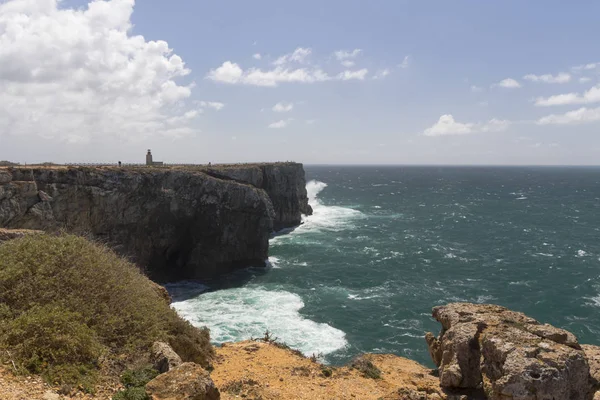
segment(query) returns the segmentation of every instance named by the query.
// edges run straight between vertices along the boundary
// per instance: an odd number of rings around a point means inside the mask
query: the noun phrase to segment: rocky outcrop
[[[155,378],[146,385],[146,391],[152,400],[220,400],[220,395],[219,391],[214,384],[208,372],[198,365],[193,363],[184,363],[179,366]]]
[[[590,376],[590,368],[585,354],[574,335],[564,330],[537,321],[521,313],[512,311],[500,306],[462,303],[455,303],[433,308],[433,317],[442,324],[442,331],[437,339],[430,334],[426,336],[432,358],[439,368],[440,384],[447,389],[483,389],[490,400],[521,399],[531,400],[554,399],[591,399],[593,394],[593,382]]]
[[[590,369],[590,374],[592,379],[592,383],[596,392],[594,400],[600,400],[600,347],[591,345],[582,345],[581,347],[585,353]]]
[[[259,164],[252,166],[229,166],[225,168],[207,168],[207,173],[220,178],[228,178],[240,182],[244,182],[265,190],[272,201],[275,213],[274,226],[275,231],[295,226],[301,223],[301,215],[312,215],[312,209],[308,203],[304,170],[301,164],[287,163],[277,164]]]
[[[65,230],[74,233],[87,235],[107,243],[120,253],[129,257],[139,265],[145,268],[151,278],[162,281],[213,277],[239,267],[263,265],[268,255],[268,239],[274,229],[300,222],[301,212],[309,212],[306,196],[302,164],[285,164],[236,166],[205,169],[80,167],[0,168],[0,227],[36,229],[48,231]]]
[[[180,356],[166,343],[162,342],[154,342],[151,349],[150,360],[155,370],[159,371],[160,373],[164,373],[182,364],[182,360]]]

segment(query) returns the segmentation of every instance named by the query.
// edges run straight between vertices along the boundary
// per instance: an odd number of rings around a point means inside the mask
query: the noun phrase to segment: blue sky
[[[88,8],[87,1],[0,0],[0,40],[7,45],[0,52],[0,87],[7,95],[0,95],[0,158],[21,161],[143,161],[145,148],[152,148],[156,158],[169,162],[231,162],[293,160],[307,163],[382,164],[596,164],[600,150],[600,56],[598,52],[600,1],[515,1],[305,1],[301,3],[274,1],[190,1],[126,0],[96,1]]]

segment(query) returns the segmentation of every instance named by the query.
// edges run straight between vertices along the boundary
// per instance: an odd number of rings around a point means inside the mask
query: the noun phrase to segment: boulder
[[[426,337],[432,360],[439,366],[440,385],[447,389],[483,389],[491,400],[519,399],[530,400],[555,399],[591,399],[593,391],[588,362],[585,354],[574,335],[564,330],[537,321],[521,313],[512,311],[500,306],[463,303],[455,303],[433,308],[433,317],[442,324],[442,331],[437,339],[430,332]]]
[[[177,367],[155,378],[146,385],[146,391],[152,400],[220,400],[220,394],[209,375],[202,367],[194,363],[183,363]]]
[[[600,347],[591,345],[582,345],[582,348],[585,353],[590,368],[590,372],[592,383],[594,387],[597,392],[593,400],[600,400]]]
[[[151,354],[150,358],[154,368],[159,372],[164,373],[182,364],[182,360],[178,354],[173,350],[169,344],[162,342],[154,342],[151,350]]]

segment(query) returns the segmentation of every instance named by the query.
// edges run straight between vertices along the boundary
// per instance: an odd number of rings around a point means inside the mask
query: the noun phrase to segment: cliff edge
[[[273,230],[293,226],[301,223],[301,214],[311,214],[306,193],[303,165],[294,163],[276,163],[189,168],[46,167],[14,167],[0,168],[0,227],[52,231],[61,230],[86,235],[110,244],[113,248],[145,268],[151,278],[162,281],[213,277],[239,267],[263,265],[268,256],[268,239]]]

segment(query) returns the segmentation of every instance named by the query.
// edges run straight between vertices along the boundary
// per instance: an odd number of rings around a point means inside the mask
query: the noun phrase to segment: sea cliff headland
[[[308,203],[303,165],[296,163],[273,163],[186,167],[87,167],[68,166],[16,167],[0,168],[0,227],[44,230],[50,232],[58,230],[87,235],[104,242],[142,267],[152,279],[159,281],[214,277],[240,267],[263,265],[268,256],[268,240],[273,231],[299,225],[303,214],[310,215],[312,211]]]

